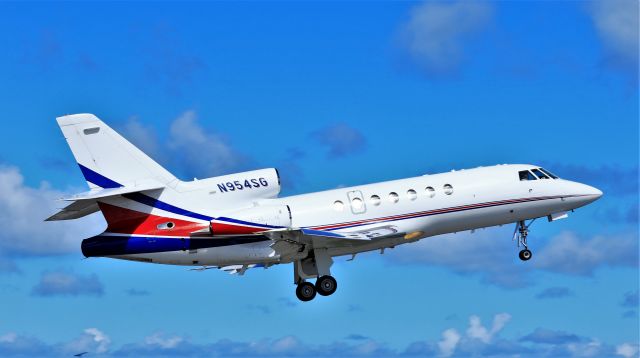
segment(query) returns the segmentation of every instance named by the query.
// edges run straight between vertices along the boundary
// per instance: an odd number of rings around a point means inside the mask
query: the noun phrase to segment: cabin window
[[[453,187],[449,184],[445,184],[443,187],[444,193],[447,195],[451,195],[453,192]]]
[[[361,210],[363,207],[363,202],[360,198],[356,197],[357,198],[353,198],[351,202],[352,208],[357,211]]]
[[[397,203],[399,201],[399,197],[397,193],[395,192],[391,192],[390,194],[389,192],[388,198],[391,203]]]
[[[333,206],[334,210],[340,212],[344,210],[344,203],[342,201],[338,200],[336,200],[333,204]]]
[[[522,170],[524,171],[520,171],[519,174],[520,181],[524,181],[537,180],[537,179],[531,172],[527,170]]]
[[[429,186],[425,188],[426,193],[429,198],[433,198],[435,195],[435,189],[433,187]]]
[[[407,195],[408,199],[413,201],[414,200],[417,198],[417,192],[415,190],[411,189],[410,188],[407,192]]]
[[[370,201],[372,205],[376,206],[380,205],[381,201],[380,197],[377,195],[373,195],[370,197]]]
[[[558,179],[558,177],[552,173],[547,170],[546,170],[543,168],[537,168],[541,171],[553,179]]]
[[[538,178],[543,179],[549,179],[549,177],[545,174],[539,170],[537,169],[532,169],[533,172]]]

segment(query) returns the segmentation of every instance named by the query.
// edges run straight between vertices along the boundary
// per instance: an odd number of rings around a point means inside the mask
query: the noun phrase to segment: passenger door
[[[366,212],[366,204],[362,192],[358,190],[348,191],[347,195],[349,200],[349,205],[353,214],[361,214]]]

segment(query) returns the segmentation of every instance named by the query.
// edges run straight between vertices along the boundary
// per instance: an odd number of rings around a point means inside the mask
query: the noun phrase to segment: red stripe
[[[207,228],[207,224],[154,215],[99,202],[98,204],[108,224],[107,231],[112,233],[135,234],[171,236],[177,236],[182,237],[187,236],[191,233]],[[158,225],[167,223],[172,222],[175,226],[171,229],[158,229]]]
[[[217,221],[211,221],[211,230],[214,235],[233,235],[252,234],[266,231],[269,229],[248,226],[244,226],[235,224],[231,224]]]
[[[570,197],[568,196],[550,196],[546,197],[539,197],[529,198],[511,199],[499,201],[471,204],[461,206],[438,209],[427,211],[377,218],[358,221],[347,222],[335,224],[310,227],[313,229],[320,230],[335,229],[348,226],[354,226],[373,223],[425,216],[442,213],[459,211],[463,210],[487,207],[523,202],[543,200],[564,197]]]

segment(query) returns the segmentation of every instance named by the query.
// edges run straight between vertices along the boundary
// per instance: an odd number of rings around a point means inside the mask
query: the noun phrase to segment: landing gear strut
[[[529,249],[527,243],[527,239],[529,228],[533,223],[536,220],[534,219],[527,225],[524,220],[518,221],[514,233],[514,239],[518,240],[517,244],[519,248],[521,245],[525,248],[519,252],[519,258],[523,261],[527,261],[532,258],[532,253]]]
[[[296,295],[301,301],[306,302],[311,300],[318,294],[322,296],[328,296],[334,293],[337,288],[337,283],[330,273],[330,268],[333,263],[333,261],[326,249],[316,249],[306,258],[298,261],[294,261],[294,283],[297,284]],[[317,278],[315,286],[305,280],[313,278]]]

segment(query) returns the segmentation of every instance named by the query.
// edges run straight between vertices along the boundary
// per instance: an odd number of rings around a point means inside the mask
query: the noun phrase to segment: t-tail
[[[56,119],[86,181],[91,191],[64,199],[73,203],[46,220],[50,221],[74,219],[90,214],[99,210],[97,200],[102,198],[136,192],[161,189],[179,180],[169,172],[99,119],[92,114],[75,114],[56,118]]]
[[[91,189],[102,188],[116,188],[135,184],[144,180],[155,180],[165,185],[176,180],[174,176],[98,118],[92,114],[76,114],[56,118],[60,127],[77,162],[85,178]]]

